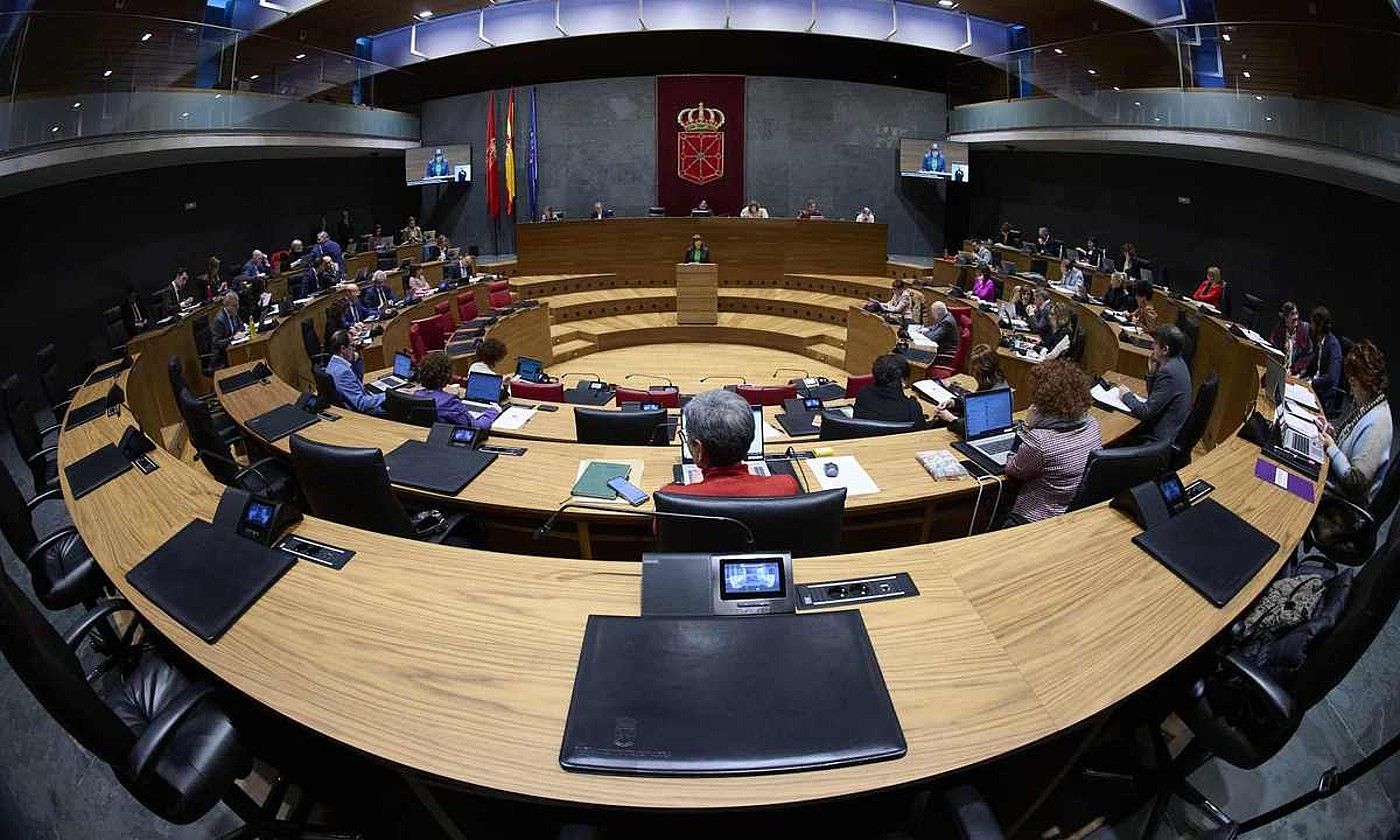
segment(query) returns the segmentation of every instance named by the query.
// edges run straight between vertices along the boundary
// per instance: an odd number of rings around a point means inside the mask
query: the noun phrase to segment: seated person
[[[698,205],[692,210],[692,214],[705,215],[712,215],[713,211],[708,204],[707,200],[701,199]]]
[[[1109,287],[1104,298],[1104,305],[1106,309],[1122,312],[1132,312],[1137,308],[1136,299],[1132,292],[1127,286],[1127,275],[1118,271],[1113,271],[1110,276]]]
[[[1284,366],[1293,376],[1302,376],[1307,369],[1311,360],[1311,344],[1309,324],[1301,320],[1297,305],[1291,301],[1285,301],[1281,306],[1279,314],[1279,322],[1271,334],[1270,341],[1273,346],[1284,354]]]
[[[1036,241],[1033,248],[1035,253],[1060,257],[1060,246],[1051,237],[1048,227],[1042,226],[1038,228]]]
[[[421,265],[415,263],[409,266],[406,282],[407,297],[416,298],[426,296],[432,292],[432,287],[422,276]]]
[[[860,391],[854,402],[853,419],[895,422],[914,422],[916,429],[923,428],[925,421],[918,401],[904,393],[904,383],[910,375],[910,367],[904,356],[885,354],[876,358],[872,365],[873,383]]]
[[[976,381],[978,391],[991,390],[1007,386],[1007,382],[999,362],[999,358],[994,348],[986,344],[977,344],[972,349],[969,355],[969,373]]]
[[[797,213],[797,218],[802,219],[806,219],[823,218],[823,215],[815,199],[809,199],[805,207]]]
[[[424,234],[422,229],[417,222],[415,217],[409,215],[406,225],[401,229],[399,238],[401,243],[406,244],[422,244],[424,239]]]
[[[245,337],[245,329],[239,315],[240,299],[238,293],[229,291],[223,294],[221,307],[213,318],[211,326],[211,338],[217,364],[221,367],[227,366],[227,350],[232,341]]]
[[[436,405],[437,419],[441,422],[487,430],[500,413],[498,409],[489,409],[484,412],[474,412],[459,398],[442,390],[452,379],[451,362],[443,351],[433,351],[426,354],[418,365],[416,373],[417,380],[421,388],[415,395],[432,397]]]
[[[1033,401],[1023,428],[1018,433],[1018,444],[1005,467],[1005,475],[1022,482],[1004,524],[1013,526],[1046,519],[1064,513],[1076,490],[1085,471],[1089,454],[1103,447],[1099,423],[1089,413],[1091,402],[1089,377],[1073,362],[1056,359],[1035,366],[1029,373],[1029,384]]]
[[[1049,305],[1047,318],[1048,334],[1043,340],[1036,352],[1038,357],[1047,360],[1057,359],[1067,352],[1071,342],[1073,325],[1071,309],[1066,303],[1056,301]]]
[[[673,483],[659,489],[663,492],[694,495],[754,497],[796,495],[800,489],[795,479],[788,475],[757,476],[750,473],[743,461],[755,432],[752,409],[742,397],[731,391],[717,389],[704,392],[691,399],[682,410],[685,432],[682,440],[704,476],[701,482],[688,485]]]
[[[344,275],[345,267],[344,256],[339,244],[332,239],[327,231],[322,230],[317,233],[317,243],[312,249],[312,258],[319,259],[325,257],[330,257],[337,267],[340,274]]]
[[[343,280],[343,274],[339,272],[339,268],[329,256],[326,256],[316,263],[313,288],[317,291],[324,291],[333,288]]]
[[[343,330],[349,332],[352,343],[358,340],[366,330],[358,322],[358,311],[352,300],[346,297],[338,296],[328,305],[325,319],[323,344],[329,344],[331,338],[335,332]]]
[[[590,216],[590,220],[602,220],[610,217],[613,213],[606,209],[601,201],[594,203]]]
[[[458,280],[470,280],[478,274],[476,258],[462,250],[456,258],[449,261],[444,270],[445,279]]]
[[[950,363],[957,351],[959,336],[959,328],[956,320],[942,301],[934,301],[930,308],[931,326],[912,329],[920,329],[924,336],[935,344],[936,363],[943,364]]]
[[[360,320],[365,319],[372,315],[382,314],[386,307],[393,306],[396,302],[391,289],[387,286],[387,273],[382,270],[376,270],[371,277],[371,281],[361,292],[357,301]]]
[[[996,286],[985,265],[980,263],[975,270],[973,286],[971,291],[974,296],[984,301],[993,302],[997,301],[997,291]]]
[[[495,365],[499,364],[507,355],[508,351],[506,345],[497,338],[486,338],[478,347],[475,355],[475,359],[469,367],[468,373],[480,373],[496,375]]]
[[[1014,240],[1015,238],[1013,226],[1008,222],[1003,222],[1000,227],[997,239],[998,244],[1006,246],[1014,246]]]
[[[1084,275],[1081,269],[1069,258],[1061,259],[1062,274],[1060,285],[1065,289],[1070,291],[1075,295],[1087,294],[1087,290]]]
[[[1138,280],[1134,282],[1133,291],[1137,306],[1133,311],[1130,318],[1132,323],[1145,333],[1153,333],[1158,325],[1158,317],[1155,308],[1151,303],[1153,288],[1149,282]]]
[[[243,265],[242,276],[249,278],[265,278],[271,273],[271,267],[267,256],[260,250],[254,249],[251,254],[250,259]]]
[[[876,221],[875,216],[868,206],[862,208],[853,221],[860,223],[873,223]]]
[[[740,212],[739,217],[749,219],[756,219],[760,218],[765,219],[769,218],[769,214],[766,208],[762,207],[758,201],[751,200]]]
[[[1038,287],[1033,290],[1033,304],[1026,319],[1031,331],[1041,338],[1042,343],[1047,342],[1054,330],[1050,320],[1052,304],[1048,291]]]
[[[979,263],[985,266],[989,266],[992,263],[993,255],[990,249],[990,240],[979,242],[976,252],[976,258]]]
[[[308,258],[309,254],[305,249],[302,239],[292,239],[289,248],[283,255],[280,271],[286,273],[308,267]]]
[[[908,287],[908,282],[902,278],[894,278],[891,287],[892,291],[890,300],[882,303],[874,298],[868,298],[867,308],[894,317],[901,322],[907,322],[912,306],[911,293]]]
[[[683,263],[706,263],[710,262],[710,252],[707,245],[698,233],[692,236],[691,244],[684,254]]]
[[[1093,268],[1100,268],[1105,255],[1104,249],[1099,246],[1094,236],[1089,236],[1083,249],[1083,262]]]
[[[341,330],[334,333],[326,347],[330,357],[325,368],[331,377],[338,395],[343,404],[357,412],[383,416],[385,395],[381,393],[372,393],[366,390],[363,384],[363,362],[347,331]]]
[[[164,287],[159,294],[162,309],[168,314],[176,314],[180,311],[182,302],[190,296],[188,289],[189,274],[187,270],[181,266],[176,272],[170,284]]]
[[[1153,345],[1148,363],[1147,385],[1148,393],[1145,403],[1120,385],[1114,388],[1132,415],[1140,421],[1146,440],[1150,442],[1172,441],[1190,413],[1192,396],[1190,371],[1181,355],[1186,340],[1181,330],[1174,325],[1166,324],[1157,326],[1153,333]]]
[[[1016,288],[1014,299],[1014,310],[1017,318],[1030,323],[1034,316],[1036,311],[1034,296],[1034,288],[1029,285],[1022,285]]]
[[[1345,498],[1368,511],[1380,488],[1390,461],[1393,436],[1393,419],[1385,391],[1388,384],[1386,361],[1380,350],[1369,339],[1355,343],[1345,357],[1344,370],[1354,405],[1345,419],[1335,428],[1324,419],[1320,420],[1320,438],[1330,463],[1327,484]],[[1325,531],[1338,529],[1345,516],[1336,506],[1325,506],[1318,511]],[[1338,520],[1332,523],[1324,518],[1324,511]],[[1383,517],[1387,511],[1377,511]]]
[[[1205,279],[1199,285],[1192,295],[1194,300],[1212,305],[1216,308],[1220,308],[1223,291],[1223,285],[1220,280],[1220,268],[1211,265],[1207,270]]]
[[[1341,389],[1342,355],[1340,341],[1333,332],[1330,311],[1326,307],[1318,306],[1311,312],[1310,331],[1312,339],[1312,356],[1307,373],[1310,378],[1310,383],[1324,410],[1330,416],[1340,411],[1345,394]]]

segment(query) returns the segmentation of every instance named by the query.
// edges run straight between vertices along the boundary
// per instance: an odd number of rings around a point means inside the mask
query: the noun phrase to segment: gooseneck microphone
[[[715,379],[733,379],[737,380],[742,384],[747,384],[746,378],[740,375],[724,374],[718,374],[704,377],[699,381],[706,382]]]
[[[588,377],[596,381],[603,381],[600,375],[595,373],[581,372],[571,372],[562,374],[559,378],[561,381],[571,376],[584,377]]]
[[[674,383],[670,378],[663,376],[645,373],[629,373],[623,378],[626,380],[631,380],[635,378],[643,378],[664,381],[668,387],[674,387]]]
[[[615,513],[650,519],[657,518],[695,521],[700,520],[724,523],[735,528],[744,534],[746,548],[755,549],[756,541],[750,528],[740,520],[731,517],[673,512],[651,511],[642,511],[599,504],[572,502],[565,502],[554,512],[533,533],[533,540],[541,541],[551,532],[557,518],[567,509],[584,509]]]

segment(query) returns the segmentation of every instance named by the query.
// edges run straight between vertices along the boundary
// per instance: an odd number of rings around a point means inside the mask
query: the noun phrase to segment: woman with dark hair
[[[1292,375],[1301,376],[1307,370],[1311,360],[1311,346],[1309,324],[1301,319],[1297,305],[1291,301],[1285,301],[1280,307],[1278,323],[1270,336],[1270,343],[1283,354],[1285,367]]]
[[[426,354],[418,364],[416,377],[421,388],[416,395],[431,397],[436,405],[437,419],[442,422],[482,429],[488,429],[500,413],[498,409],[489,409],[481,413],[471,409],[457,397],[447,393],[444,389],[452,377],[450,359],[441,351],[433,351]]]
[[[1084,474],[1089,454],[1103,446],[1099,423],[1088,413],[1091,403],[1089,378],[1078,366],[1066,360],[1045,361],[1031,369],[1029,377],[1033,401],[1024,428],[1018,431],[1018,445],[1005,466],[1004,474],[1023,482],[1004,524],[1012,526],[1046,519],[1064,513]]]
[[[1139,280],[1141,277],[1141,267],[1136,254],[1135,246],[1131,243],[1124,243],[1121,248],[1122,258],[1119,265],[1118,270],[1134,280]]]
[[[969,358],[969,372],[977,382],[977,391],[984,391],[1007,386],[1007,382],[999,364],[999,359],[994,348],[986,344],[978,344],[972,348]]]
[[[1393,436],[1393,420],[1385,391],[1388,380],[1386,361],[1380,350],[1368,339],[1354,345],[1346,355],[1343,366],[1353,401],[1353,408],[1336,428],[1320,419],[1321,437],[1330,465],[1328,484],[1339,490],[1347,498],[1364,507],[1368,506],[1379,489],[1389,462]]]
[[[470,366],[468,373],[482,373],[496,375],[495,365],[502,361],[507,356],[507,346],[499,340],[494,338],[487,338],[481,343],[476,352],[476,358]]]
[[[353,333],[357,322],[356,313],[348,298],[339,295],[328,305],[323,332],[324,338],[322,343],[329,344],[331,336],[337,331],[346,330],[353,340],[359,337]]]
[[[1050,305],[1047,317],[1048,334],[1044,338],[1039,348],[1041,352],[1040,358],[1047,360],[1057,359],[1067,352],[1071,342],[1073,324],[1069,305],[1060,301],[1055,301]]]
[[[1135,310],[1137,305],[1136,299],[1131,289],[1127,287],[1127,275],[1119,271],[1113,271],[1110,276],[1109,288],[1104,298],[1104,304],[1107,309],[1123,312],[1131,312]]]
[[[1342,369],[1342,349],[1338,338],[1333,334],[1331,313],[1326,307],[1318,306],[1311,312],[1310,323],[1312,358],[1309,364],[1309,371],[1312,387],[1321,402],[1325,412],[1330,416],[1340,411],[1346,393],[1340,388]]]
[[[910,373],[909,363],[902,355],[885,354],[876,358],[872,365],[873,383],[860,391],[855,400],[853,418],[859,420],[873,420],[893,422],[914,422],[917,428],[923,428],[924,418],[920,404],[904,392],[904,384]]]
[[[975,276],[971,292],[976,297],[984,301],[993,302],[997,299],[997,292],[995,283],[992,279],[986,266],[980,263],[975,270]]]

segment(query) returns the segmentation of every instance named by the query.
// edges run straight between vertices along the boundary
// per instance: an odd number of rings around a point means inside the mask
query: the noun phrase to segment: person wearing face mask
[[[347,331],[339,330],[333,334],[327,349],[330,355],[326,368],[342,401],[353,410],[366,414],[381,415],[385,413],[383,406],[385,394],[368,392],[363,385],[363,363],[357,350],[354,346]]]

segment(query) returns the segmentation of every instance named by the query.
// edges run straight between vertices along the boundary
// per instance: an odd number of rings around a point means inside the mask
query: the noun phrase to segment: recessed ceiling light
[[[1222,39],[1226,42],[1230,42],[1232,36],[1228,33],[1222,34]]]
[[[1154,121],[1156,122],[1160,122],[1162,118],[1158,117],[1154,117]]]
[[[1266,121],[1272,121],[1275,119],[1271,116],[1266,116]]]
[[[1115,85],[1113,88],[1114,91],[1121,91],[1121,87]]]
[[[80,109],[82,103],[79,101],[75,101],[72,106],[73,109]]]
[[[147,32],[141,36],[140,41],[144,43],[148,41],[153,37],[153,33]]]
[[[218,93],[215,95],[215,99],[221,99],[223,95],[222,93]]]
[[[113,74],[113,70],[107,69],[102,73],[103,78],[110,78]]]
[[[179,119],[184,120],[190,118],[190,112],[182,112],[179,117]]]
[[[50,133],[57,133],[61,128],[56,124],[50,125]]]
[[[1261,95],[1257,95],[1254,97],[1256,101],[1263,101],[1264,97]]]
[[[305,53],[299,53],[293,58],[296,60],[301,60],[307,57]]]
[[[1094,76],[1092,75],[1097,75],[1097,70],[1093,69],[1088,69],[1087,71],[1089,75]]]
[[[1248,79],[1252,78],[1250,71],[1246,71],[1248,70],[1242,72],[1242,74],[1243,78]]]
[[[415,17],[421,21],[425,21],[431,18],[434,13],[430,10],[423,10],[416,13]]]
[[[260,78],[260,74],[253,74],[249,76],[249,81],[254,81]]]
[[[1137,107],[1141,107],[1142,103],[1139,101],[1135,101],[1134,104]]]
[[[937,5],[945,9],[952,9],[957,8],[959,4],[953,0],[938,0]]]
[[[1057,47],[1053,49],[1053,52],[1058,55],[1063,55],[1064,51],[1060,48]]]

